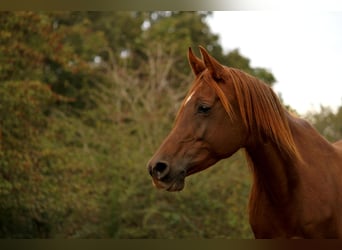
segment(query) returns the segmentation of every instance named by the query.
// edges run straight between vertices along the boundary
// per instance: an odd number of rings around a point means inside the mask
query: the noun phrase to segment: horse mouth
[[[184,189],[185,183],[185,173],[183,176],[183,174],[179,176],[178,177],[171,180],[160,180],[153,178],[152,180],[153,184],[156,188],[165,190],[171,192],[180,191]]]
[[[172,192],[179,191],[183,190],[185,185],[185,179],[183,179],[183,180],[175,182],[168,186],[170,187],[166,188],[166,191]]]

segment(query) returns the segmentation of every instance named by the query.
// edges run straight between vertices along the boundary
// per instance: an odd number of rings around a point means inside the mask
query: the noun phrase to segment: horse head
[[[189,63],[195,76],[195,79],[190,90],[184,100],[177,115],[174,127],[161,145],[148,164],[148,170],[156,187],[170,191],[178,191],[183,189],[185,181],[185,177],[205,169],[211,166],[221,159],[226,158],[234,153],[246,143],[248,131],[238,111],[238,105],[228,68],[222,65],[203,48],[199,47],[202,55],[202,60],[196,57],[189,48],[188,57]]]

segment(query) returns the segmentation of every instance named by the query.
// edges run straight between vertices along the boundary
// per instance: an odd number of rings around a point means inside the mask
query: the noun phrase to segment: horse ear
[[[205,66],[202,60],[197,57],[194,55],[192,50],[190,46],[188,52],[188,60],[194,74],[197,76],[202,72],[205,70]]]
[[[210,55],[208,53],[202,46],[199,46],[201,53],[205,66],[209,71],[214,80],[218,80],[217,81],[221,80],[224,72],[224,67],[214,58]]]

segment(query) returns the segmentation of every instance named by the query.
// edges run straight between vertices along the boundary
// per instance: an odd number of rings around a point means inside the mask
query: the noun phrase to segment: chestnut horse
[[[285,110],[271,88],[256,78],[236,69],[223,66],[204,49],[200,47],[202,59],[197,58],[189,47],[188,59],[195,77],[193,84],[181,106],[172,130],[148,164],[148,170],[156,187],[170,191],[180,191],[184,188],[185,177],[208,168],[218,161],[231,156],[240,148],[244,148],[254,178],[249,203],[249,219],[251,227],[256,238],[342,238],[342,140],[332,145],[327,141],[307,122],[293,116]]]

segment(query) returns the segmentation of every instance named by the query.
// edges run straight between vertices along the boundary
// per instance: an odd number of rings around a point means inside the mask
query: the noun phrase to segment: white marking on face
[[[195,92],[194,90],[187,98],[184,105],[186,105],[191,99]]]

